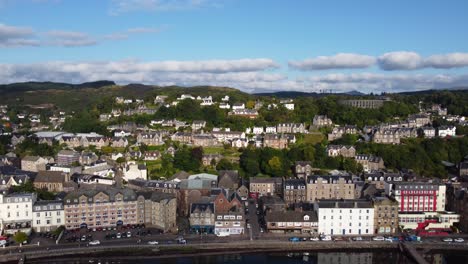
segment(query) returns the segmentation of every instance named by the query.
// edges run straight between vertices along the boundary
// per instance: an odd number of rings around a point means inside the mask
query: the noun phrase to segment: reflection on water
[[[217,264],[248,264],[252,263],[257,264],[352,264],[409,264],[413,262],[404,255],[397,251],[391,251],[385,250],[385,252],[361,252],[357,253],[343,252],[329,252],[323,253],[319,252],[307,253],[287,253],[241,254],[232,254],[209,256],[204,256],[160,258],[143,258],[135,257],[122,259],[122,258],[98,258],[52,259],[36,261],[29,261],[26,263],[47,264],[120,264]],[[444,255],[438,254],[424,256],[431,263],[435,264],[468,263],[468,257],[464,254],[448,254]]]

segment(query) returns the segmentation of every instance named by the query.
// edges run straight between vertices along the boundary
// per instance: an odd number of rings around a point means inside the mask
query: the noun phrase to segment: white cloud
[[[31,64],[0,64],[0,80],[5,83],[32,81],[49,81],[77,83],[107,79],[115,81],[120,84],[135,83],[140,83],[158,85],[177,85],[186,86],[203,85],[226,86],[237,88],[250,92],[289,90],[293,91],[317,92],[321,90],[331,90],[337,92],[356,90],[364,92],[398,92],[402,91],[446,88],[460,86],[466,86],[468,82],[468,74],[461,75],[447,74],[387,74],[377,73],[333,74],[299,77],[295,79],[290,79],[284,74],[268,71],[277,66],[275,62],[269,59],[242,59],[237,60],[181,61],[149,62],[127,61],[67,62],[60,61]]]
[[[26,27],[11,26],[3,24],[0,24],[0,47],[8,47],[31,46],[39,46],[39,41],[35,38],[35,34],[32,28]]]
[[[424,63],[426,67],[439,68],[450,68],[463,67],[468,66],[468,53],[452,53],[448,54],[442,54],[429,56],[427,59],[425,59]]]
[[[164,30],[167,26],[163,26],[161,27],[142,27],[130,28],[125,31],[121,32],[118,32],[110,34],[104,36],[104,39],[116,40],[120,40],[127,39],[133,34],[144,34],[159,33]]]
[[[48,39],[47,42],[49,45],[56,46],[72,47],[81,46],[88,46],[95,45],[99,42],[87,33],[72,31],[53,30],[45,33]]]
[[[384,70],[390,71],[395,70],[410,70],[419,69],[424,67],[423,59],[419,54],[415,52],[403,51],[392,52],[386,53],[382,55],[378,58],[378,63],[380,68]]]
[[[371,56],[349,53],[339,53],[333,56],[321,56],[314,58],[301,61],[291,61],[288,63],[290,67],[296,69],[305,71],[316,70],[340,69],[361,68],[366,68],[372,66],[375,62],[375,58]]]
[[[356,90],[370,92],[393,92],[408,91],[432,89],[447,88],[465,85],[468,83],[468,75],[434,74],[396,74],[392,75],[373,73],[357,73],[355,74],[331,74],[320,76],[314,76],[299,78],[308,89],[320,90],[321,89],[337,91],[345,91]]]
[[[221,5],[221,1],[213,0],[112,0],[110,9],[108,14],[115,15],[119,15],[125,13],[140,11],[149,12],[167,11],[184,10],[200,8],[211,7],[216,7]]]
[[[276,82],[286,78],[282,74],[260,72],[277,66],[271,59],[243,59],[238,60],[186,61],[148,62],[126,61],[104,62],[50,62],[34,64],[0,64],[0,79],[7,83],[32,80],[43,81],[81,82],[104,79],[109,79],[121,83],[141,82],[151,84],[164,84],[195,85],[213,84],[221,85],[240,84],[244,87],[256,82]]]
[[[126,31],[129,33],[158,33],[162,30],[161,28],[143,27],[139,27],[135,28],[131,28]]]

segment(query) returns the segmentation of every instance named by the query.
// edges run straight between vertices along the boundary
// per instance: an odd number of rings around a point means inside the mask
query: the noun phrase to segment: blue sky
[[[359,90],[365,92],[416,90],[468,85],[468,35],[466,30],[468,1],[416,1],[346,1],[297,0],[293,1],[189,0],[0,0],[0,83],[23,81],[54,81],[77,82],[110,79],[123,84],[133,82],[162,85],[198,85],[203,84],[229,86],[252,92],[279,90],[319,91],[323,89],[338,91]]]

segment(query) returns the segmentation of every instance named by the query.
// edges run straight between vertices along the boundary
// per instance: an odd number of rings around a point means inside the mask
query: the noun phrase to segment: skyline
[[[323,89],[338,92],[357,90],[364,92],[393,92],[464,86],[468,85],[468,35],[462,33],[468,20],[464,13],[468,6],[465,1],[393,1],[389,3],[375,3],[371,1],[360,1],[358,5],[344,1],[296,1],[293,6],[283,1],[137,0],[81,1],[51,0],[0,0],[0,83],[31,81],[51,81],[76,83],[101,80],[111,80],[120,84],[135,83],[190,86],[199,85],[228,86],[250,92],[293,91],[318,92]]]

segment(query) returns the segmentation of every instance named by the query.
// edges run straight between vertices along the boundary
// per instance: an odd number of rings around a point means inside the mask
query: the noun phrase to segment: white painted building
[[[272,134],[276,134],[277,130],[275,126],[269,126],[271,127],[266,127],[265,132],[265,133]]]
[[[438,133],[439,138],[440,137],[455,136],[456,134],[456,127],[454,126],[442,126],[437,129]]]
[[[138,179],[142,179],[147,180],[147,170],[145,165],[141,164],[129,164],[125,170],[124,171],[124,177],[123,177],[127,182],[130,180]]]
[[[319,222],[318,233],[326,235],[374,235],[374,209],[372,204],[370,201],[362,200],[323,200],[315,203],[315,209],[318,214],[318,224]]]
[[[65,225],[65,219],[63,203],[62,201],[37,201],[33,206],[33,219],[32,226],[35,232],[49,232],[55,230],[59,227]]]
[[[295,103],[287,103],[283,104],[284,107],[289,110],[294,110],[295,105],[293,104]]]
[[[447,212],[415,212],[399,213],[398,217],[399,219],[399,225],[404,229],[416,229],[420,223],[424,223],[424,222],[428,223],[426,230],[433,229],[449,229],[456,223],[460,223],[460,215],[453,212]]]
[[[264,132],[264,128],[262,127],[253,127],[252,132],[257,135],[265,133]]]
[[[209,106],[213,105],[213,103],[212,96],[207,96],[209,97],[205,97],[201,98],[202,102],[199,104],[202,106]]]
[[[230,107],[231,107],[229,103],[220,103],[219,106],[219,108],[224,109],[230,109]]]
[[[235,110],[241,109],[245,109],[245,104],[243,103],[235,103],[234,105],[233,103],[232,109]]]
[[[32,227],[33,213],[32,209],[33,205],[37,199],[36,193],[15,193],[13,194],[7,194],[9,195],[0,194],[0,223],[1,233],[9,234],[13,234],[20,230],[29,233]]]

